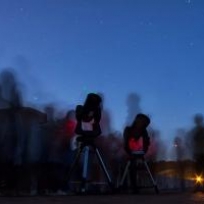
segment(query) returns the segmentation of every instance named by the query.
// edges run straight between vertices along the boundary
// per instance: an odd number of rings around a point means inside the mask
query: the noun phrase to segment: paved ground
[[[99,204],[150,204],[203,204],[204,202],[204,193],[161,193],[157,195],[155,194],[151,194],[129,195],[98,195],[92,196],[94,195],[78,196],[50,196],[38,197],[40,196],[32,197],[0,197],[0,203],[5,204],[11,204],[15,203],[28,204],[26,203],[33,204],[48,204],[46,203],[53,204],[55,203],[60,204],[64,203],[67,204],[90,204],[94,203]]]

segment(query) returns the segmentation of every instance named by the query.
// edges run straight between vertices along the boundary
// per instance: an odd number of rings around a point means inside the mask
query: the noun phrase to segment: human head
[[[196,114],[194,117],[194,121],[197,126],[201,126],[203,123],[203,115],[201,114]]]

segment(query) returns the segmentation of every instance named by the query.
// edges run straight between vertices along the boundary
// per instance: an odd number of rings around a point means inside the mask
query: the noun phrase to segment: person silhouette
[[[191,133],[191,140],[190,142],[192,146],[192,155],[195,162],[195,167],[196,175],[199,176],[203,176],[204,174],[204,132],[203,115],[199,114],[197,114],[194,116],[194,120],[195,126],[192,130]],[[198,190],[204,185],[202,180],[202,184],[198,183],[200,184],[196,186],[196,190]]]
[[[129,94],[126,100],[127,110],[126,126],[131,125],[131,124],[135,117],[135,115],[139,114],[141,111],[141,106],[140,104],[141,100],[140,96],[136,93],[133,93],[135,92]]]

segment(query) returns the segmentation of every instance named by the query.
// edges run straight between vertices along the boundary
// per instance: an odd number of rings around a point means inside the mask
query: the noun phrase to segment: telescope
[[[85,101],[84,105],[77,105],[76,108],[76,116],[77,122],[75,132],[75,133],[80,136],[77,139],[77,141],[84,141],[82,142],[94,140],[95,138],[101,134],[100,122],[101,116],[101,104],[102,100],[100,96],[94,93],[89,93]]]
[[[102,100],[100,96],[94,93],[89,93],[85,101],[84,105],[77,105],[76,108],[76,116],[77,122],[75,132],[78,136],[77,138],[78,146],[74,161],[73,162],[71,166],[66,179],[65,180],[70,180],[72,173],[76,167],[77,163],[79,163],[80,157],[83,156],[83,163],[81,181],[80,193],[85,193],[87,189],[88,169],[89,163],[90,157],[89,159],[90,152],[94,153],[96,156],[100,166],[107,180],[107,182],[111,189],[113,189],[113,186],[111,178],[105,165],[103,161],[102,156],[99,150],[94,143],[96,137],[98,137],[101,133],[100,123],[101,115],[101,106]]]
[[[144,114],[140,114],[137,114],[131,126],[129,126],[125,128],[123,136],[124,136],[124,144],[126,152],[131,155],[133,151],[134,152],[143,151],[144,155],[146,153],[150,144],[150,139],[148,135],[147,128],[150,123],[150,121],[149,117]]]
[[[158,190],[156,182],[152,174],[145,158],[145,155],[148,150],[148,148],[150,144],[150,139],[148,135],[147,128],[150,123],[150,119],[147,115],[140,113],[138,114],[137,114],[131,126],[127,126],[124,131],[123,135],[124,137],[124,147],[126,151],[129,156],[124,169],[119,186],[121,188],[124,184],[124,182],[128,174],[129,171],[130,173],[130,178],[132,183],[133,191],[138,192],[138,188],[143,186],[139,186],[140,179],[141,180],[143,180],[143,178],[139,179],[140,176],[145,174],[143,173],[146,172],[152,184],[152,185],[147,187],[153,187],[158,194]],[[144,167],[143,171],[141,175],[140,168],[140,163]]]

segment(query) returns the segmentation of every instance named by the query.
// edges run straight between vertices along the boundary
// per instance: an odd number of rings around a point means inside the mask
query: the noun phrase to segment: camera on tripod
[[[81,181],[81,185],[80,192],[83,193],[85,192],[87,188],[88,168],[90,149],[95,154],[102,169],[109,185],[112,190],[113,186],[110,176],[106,167],[104,163],[101,155],[99,150],[96,146],[94,142],[96,137],[98,137],[101,133],[100,123],[101,115],[101,106],[102,100],[100,96],[94,93],[88,93],[87,97],[83,106],[81,105],[77,105],[76,108],[76,116],[77,122],[75,130],[75,132],[78,136],[77,138],[78,146],[75,158],[72,164],[67,176],[65,180],[70,180],[72,173],[76,167],[76,165],[79,161],[80,158],[83,154],[83,165]]]
[[[83,106],[81,105],[77,105],[76,108],[76,116],[77,122],[75,132],[75,133],[80,136],[77,139],[77,141],[83,142],[95,140],[94,139],[101,134],[100,122],[101,116],[101,106],[102,100],[100,96],[94,93],[89,93],[87,96],[87,97]]]
[[[141,114],[137,114],[131,126],[127,126],[124,131],[123,136],[124,134],[124,143],[126,152],[131,155],[138,155],[142,154],[144,155],[148,150],[148,148],[150,144],[150,139],[147,131],[147,127],[150,123],[150,120],[148,116],[140,113]]]
[[[138,114],[137,114],[131,126],[127,126],[125,129],[123,134],[124,138],[124,146],[126,151],[129,156],[126,165],[122,174],[122,177],[119,186],[122,187],[126,178],[128,174],[128,172],[130,172],[130,176],[131,184],[132,187],[134,192],[138,192],[138,187],[143,185],[141,181],[144,179],[139,180],[139,178],[141,167],[140,165],[141,163],[149,178],[152,183],[152,185],[147,187],[154,187],[154,188],[157,194],[158,190],[156,182],[154,179],[149,167],[145,158],[145,155],[148,150],[148,148],[150,144],[150,138],[148,134],[147,128],[150,123],[150,119],[147,115],[140,113]]]

